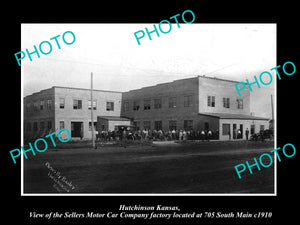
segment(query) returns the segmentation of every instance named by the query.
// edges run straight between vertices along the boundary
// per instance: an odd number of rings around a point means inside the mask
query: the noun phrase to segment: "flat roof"
[[[226,82],[237,83],[241,81],[227,80],[229,79],[223,79],[215,77],[208,76],[204,75],[197,75],[197,76],[186,78],[179,79],[168,82],[161,83],[154,85],[147,86],[135,89],[133,89],[125,92],[127,92],[141,90],[143,89],[156,87],[159,86],[167,85],[169,84],[178,82],[186,80],[190,80],[200,78],[205,79],[209,79],[219,81],[224,81]]]
[[[130,119],[124,117],[112,116],[97,116],[97,118],[99,118],[112,121],[130,121]]]
[[[212,77],[204,75],[200,76],[200,74],[198,77],[206,79],[218,80],[221,81],[230,82],[237,83],[241,81],[236,81],[225,79],[218,78],[216,77]]]
[[[90,89],[88,88],[84,88],[70,87],[56,86],[51,87],[53,88],[57,88],[68,89],[81,90],[90,91]],[[98,89],[93,89],[93,91],[107,92],[116,93],[121,93],[123,92],[117,91],[102,90]]]
[[[267,118],[253,116],[249,115],[241,114],[237,114],[221,113],[198,113],[198,114],[207,116],[216,117],[220,119],[233,119],[250,120],[271,120]]]

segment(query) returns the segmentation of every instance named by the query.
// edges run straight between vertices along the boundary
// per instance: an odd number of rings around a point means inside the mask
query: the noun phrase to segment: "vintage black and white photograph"
[[[19,55],[22,75],[22,142],[27,158],[23,157],[21,175],[22,195],[276,195],[276,156],[269,151],[275,149],[276,133],[276,70],[270,70],[276,66],[276,23],[223,23],[186,23],[178,19],[180,26],[174,22],[154,26],[150,23],[103,23],[88,24],[64,23],[60,24],[26,23],[21,24],[21,48],[24,53]],[[264,153],[269,153],[272,157],[259,157]]]

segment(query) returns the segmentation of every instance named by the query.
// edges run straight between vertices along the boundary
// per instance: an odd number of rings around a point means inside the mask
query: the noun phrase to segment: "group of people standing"
[[[96,140],[104,141],[108,141],[125,140],[123,139],[132,140],[141,140],[166,141],[177,140],[181,141],[192,140],[197,140],[208,141],[214,139],[219,139],[219,130],[214,131],[210,130],[196,130],[198,131],[190,130],[176,130],[174,129],[166,131],[162,130],[163,129],[157,130],[144,129],[142,130],[136,130],[136,131],[124,129],[125,130],[109,131],[111,130],[104,131],[100,131],[96,136]]]
[[[243,137],[242,131],[239,129],[234,129],[233,132],[233,139],[242,139]],[[249,138],[249,130],[247,127],[245,131],[246,140],[250,139]],[[231,135],[230,131],[228,131],[229,139],[230,141],[231,139]]]

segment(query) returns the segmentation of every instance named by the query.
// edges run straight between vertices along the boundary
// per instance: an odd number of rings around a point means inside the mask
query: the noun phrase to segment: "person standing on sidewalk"
[[[245,132],[246,138],[246,140],[248,140],[249,134],[249,129],[247,127]]]

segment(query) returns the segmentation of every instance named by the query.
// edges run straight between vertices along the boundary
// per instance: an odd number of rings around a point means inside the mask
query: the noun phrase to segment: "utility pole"
[[[93,73],[91,73],[91,122],[92,138],[92,145],[95,150],[95,142],[94,131],[94,127],[93,112]]]

